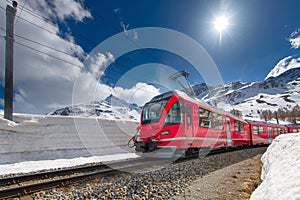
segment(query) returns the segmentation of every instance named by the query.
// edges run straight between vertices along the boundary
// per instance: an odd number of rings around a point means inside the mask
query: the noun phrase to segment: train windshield
[[[142,124],[147,124],[156,123],[158,122],[160,118],[164,108],[167,102],[168,101],[158,101],[160,102],[155,102],[151,103],[151,102],[145,105],[143,109],[142,118]]]

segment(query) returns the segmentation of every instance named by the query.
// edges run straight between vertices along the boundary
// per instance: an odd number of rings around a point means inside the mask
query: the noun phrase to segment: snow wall
[[[27,116],[18,116],[14,118],[17,123],[0,118],[0,164],[15,163],[25,161],[32,161],[50,159],[64,159],[80,157],[108,155],[112,154],[134,152],[134,150],[127,147],[128,140],[135,134],[139,123],[130,121],[121,121],[92,118],[45,116],[32,118]]]
[[[251,194],[251,200],[276,200],[291,199],[300,200],[300,133],[294,133],[292,134],[285,134],[281,135],[274,139],[272,143],[262,157],[262,162],[263,164],[261,178],[263,181],[255,191]]]

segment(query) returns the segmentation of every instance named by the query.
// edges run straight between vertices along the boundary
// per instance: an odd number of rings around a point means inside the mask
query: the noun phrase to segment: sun
[[[228,27],[229,21],[228,23],[228,18],[225,16],[220,16],[216,18],[214,22],[214,28],[220,32],[224,31]]]

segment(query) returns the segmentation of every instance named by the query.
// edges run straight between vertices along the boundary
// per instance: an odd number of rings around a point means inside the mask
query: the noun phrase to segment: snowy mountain
[[[131,104],[112,95],[110,95],[105,99],[101,101],[96,101],[92,102],[89,104],[83,104],[70,106],[59,109],[49,113],[46,115],[54,115],[73,116],[92,117],[96,117],[108,119],[123,119],[128,120],[139,121],[139,117],[141,110],[141,106],[140,108],[137,104],[131,103]]]
[[[200,98],[205,101],[212,104],[217,104],[218,107],[224,110],[229,111],[232,109],[236,109],[242,111],[243,115],[253,116],[257,115],[257,111],[269,109],[272,110],[276,110],[279,108],[286,108],[288,109],[296,105],[300,105],[300,68],[292,68],[280,74],[275,77],[270,77],[264,81],[247,83],[236,82],[218,86],[214,87],[207,86],[205,83],[193,86],[193,88],[198,98]]]
[[[265,80],[271,77],[276,77],[291,69],[295,68],[299,68],[300,66],[300,58],[295,56],[289,56],[279,61],[277,65],[272,69],[266,77]]]
[[[226,84],[213,87],[212,86],[208,86],[204,83],[198,84],[193,86],[193,89],[197,97],[228,112],[233,109],[240,110],[244,116],[255,117],[259,117],[259,112],[263,110],[269,110],[274,111],[283,108],[289,109],[297,105],[300,105],[300,68],[290,67],[285,68],[285,72],[283,69],[279,70],[278,63],[270,73],[276,69],[280,71],[272,76],[263,81],[253,82],[248,83],[236,82]],[[89,104],[84,105],[84,104],[70,106],[62,108],[48,114],[49,115],[64,115],[105,118],[110,119],[122,119],[139,121],[141,108],[135,104],[131,104],[112,95],[110,95],[105,100],[92,102]],[[294,63],[297,61],[289,61]]]

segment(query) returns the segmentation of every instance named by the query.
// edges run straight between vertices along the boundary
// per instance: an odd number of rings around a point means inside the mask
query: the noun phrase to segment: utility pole
[[[13,114],[12,116],[13,110],[13,53],[14,33],[14,20],[15,18],[17,5],[18,5],[16,1],[13,1],[13,5],[7,5],[6,10],[6,36],[5,61],[5,83],[4,104],[4,118],[9,120],[13,120]]]

